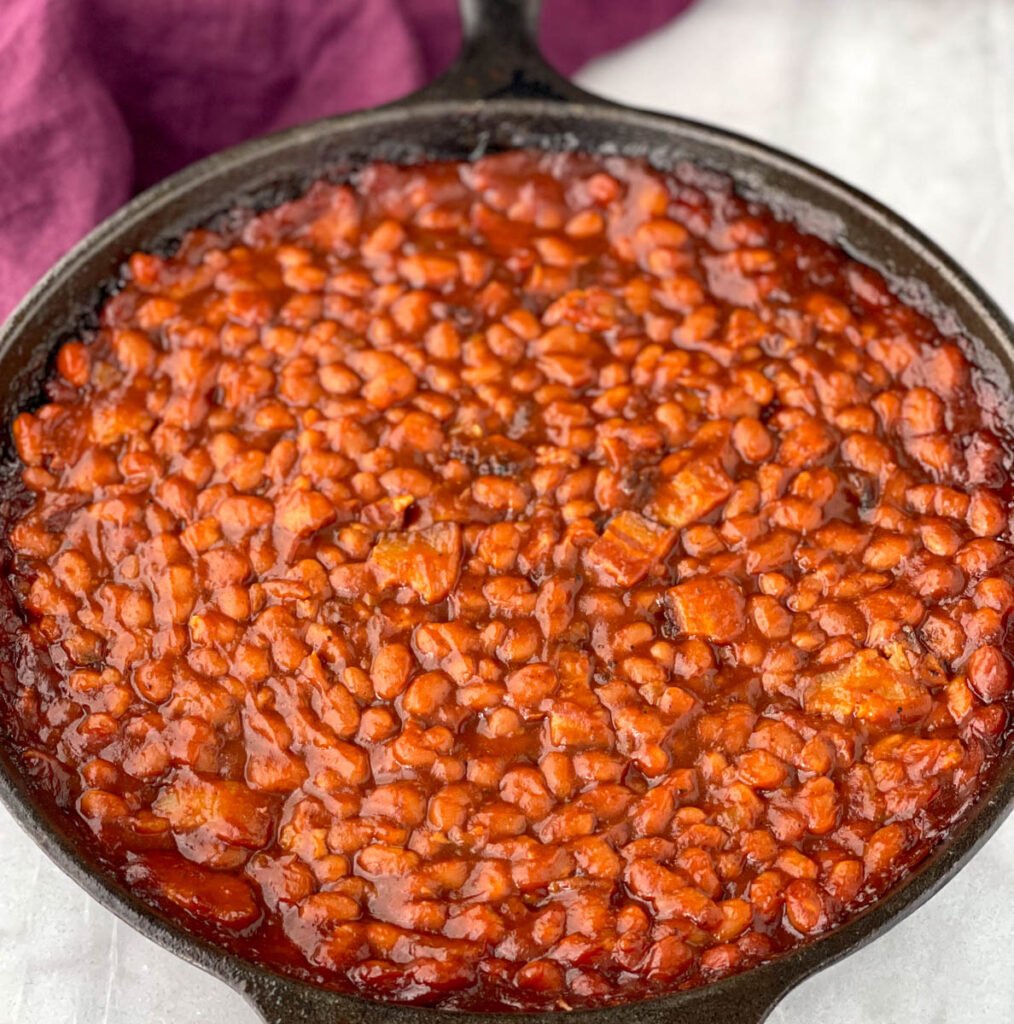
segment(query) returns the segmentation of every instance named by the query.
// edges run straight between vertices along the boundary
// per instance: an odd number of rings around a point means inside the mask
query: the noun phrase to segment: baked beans
[[[1006,743],[1011,696],[1008,618],[1014,600],[1005,413],[982,400],[963,344],[895,297],[882,276],[692,167],[664,174],[631,159],[510,152],[470,162],[370,167],[223,231],[191,231],[171,258],[135,252],[93,335],[62,344],[42,403],[13,422],[21,474],[9,485],[2,709],[8,741],[33,784],[87,829],[96,849],[139,894],[239,952],[330,985],[395,1000],[482,1009],[591,1007],[701,984],[769,959],[844,922],[912,869],[975,796]]]

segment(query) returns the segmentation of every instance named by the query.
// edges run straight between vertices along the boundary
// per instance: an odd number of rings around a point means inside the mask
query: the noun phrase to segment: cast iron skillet
[[[59,342],[89,329],[100,300],[115,288],[123,259],[135,249],[166,250],[187,230],[243,205],[268,207],[294,195],[315,178],[376,159],[466,158],[503,148],[578,149],[643,157],[665,169],[685,159],[731,176],[740,191],[882,270],[902,297],[934,317],[943,331],[964,336],[980,369],[979,393],[1008,401],[1014,389],[1014,328],[981,289],[945,254],[897,215],[831,176],[781,152],[714,127],[623,107],[593,97],[561,78],[543,62],[534,43],[539,0],[462,0],[464,47],[457,63],[443,78],[418,94],[374,111],[318,121],[227,150],[194,165],[142,194],[96,229],[41,280],[0,331],[0,420],[41,399],[41,385]],[[94,860],[61,818],[37,803],[7,753],[0,748],[0,799],[44,851],[92,896],[140,932],[239,990],[271,1024],[492,1024],[504,1016],[395,1006],[330,992],[254,964],[188,932],[138,900]],[[1011,757],[942,844],[891,892],[838,930],[775,961],[703,988],[631,1005],[574,1013],[583,1024],[690,1024],[713,1020],[731,1024],[760,1024],[788,989],[884,932],[941,888],[1000,824],[1014,803],[1014,761]],[[559,1024],[560,1014],[512,1014],[517,1024]]]

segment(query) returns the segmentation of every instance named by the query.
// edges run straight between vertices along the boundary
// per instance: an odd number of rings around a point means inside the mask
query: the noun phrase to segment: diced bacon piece
[[[267,798],[251,790],[242,782],[219,779],[205,779],[186,769],[177,775],[173,782],[162,788],[152,805],[155,815],[166,818],[177,833],[204,830],[217,840],[231,844],[254,848],[265,845],[270,837],[273,825],[271,807]]]
[[[209,870],[184,860],[176,854],[154,853],[145,855],[131,864],[126,873],[127,881],[132,885],[151,891],[174,903],[203,921],[208,921],[233,929],[247,928],[261,915],[249,883],[242,878]]]
[[[670,526],[679,529],[701,519],[720,505],[731,495],[734,483],[717,462],[701,460],[691,463],[663,482],[657,489],[648,511],[653,517]]]
[[[244,710],[243,717],[244,738],[246,745],[245,779],[254,790],[289,793],[296,789],[305,781],[307,774],[306,766],[286,748],[291,741],[291,734],[279,716],[273,712],[259,710],[251,699]]]
[[[930,711],[932,701],[928,690],[910,675],[900,670],[873,650],[864,649],[836,668],[812,677],[804,695],[804,706],[809,713],[828,715],[843,723],[855,717],[884,727],[917,720]]]
[[[689,579],[670,589],[667,595],[674,623],[681,632],[702,637],[717,643],[730,643],[741,636],[746,626],[746,609],[743,594],[734,581],[721,577],[702,576]]]
[[[885,620],[899,622],[912,626],[919,625],[925,613],[925,607],[919,598],[896,586],[875,592],[861,599],[857,604],[870,624]]]
[[[555,746],[570,749],[581,749],[600,746],[606,746],[614,741],[607,713],[600,707],[586,707],[572,701],[558,701],[553,707],[548,720],[550,742]]]
[[[266,853],[258,853],[248,863],[245,870],[246,875],[259,885],[265,903],[273,911],[287,904],[294,904],[305,899],[315,890],[316,881],[309,867],[297,857],[291,854],[276,856]]]
[[[597,577],[600,584],[630,587],[641,581],[655,564],[666,556],[676,539],[676,531],[662,527],[634,511],[622,511],[610,521],[602,535],[588,549],[585,555],[585,564]]]
[[[313,490],[291,490],[279,498],[275,514],[276,525],[299,537],[309,536],[335,520],[336,514],[335,508],[323,494]]]
[[[380,539],[369,554],[368,562],[380,587],[406,586],[412,589],[425,604],[433,604],[445,599],[457,581],[462,555],[460,528],[455,523],[438,523],[421,530],[388,534]]]
[[[567,292],[549,306],[541,319],[548,326],[554,326],[561,323],[573,324],[587,331],[605,331],[613,328],[625,315],[628,320],[630,316],[622,307],[616,296],[612,295],[605,289],[598,287],[593,287],[586,289],[576,289]]]

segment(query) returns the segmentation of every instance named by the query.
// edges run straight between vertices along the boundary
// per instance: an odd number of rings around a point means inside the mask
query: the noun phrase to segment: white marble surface
[[[589,68],[579,77],[583,85],[618,99],[712,121],[777,144],[835,172],[901,211],[957,257],[1010,312],[1014,313],[1014,11],[1014,0],[700,0],[691,12],[654,36]],[[0,812],[0,1024],[197,1024],[210,1021],[255,1024],[257,1015],[222,984],[143,939],[92,902],[43,857],[4,812]],[[947,889],[876,944],[812,979],[788,996],[770,1018],[771,1024],[999,1024],[1014,1020],[1014,822],[1012,818]]]

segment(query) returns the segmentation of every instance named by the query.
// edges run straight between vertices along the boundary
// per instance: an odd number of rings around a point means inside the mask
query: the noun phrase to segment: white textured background
[[[589,68],[579,77],[583,86],[617,99],[725,125],[787,149],[858,185],[908,217],[963,263],[1011,315],[1014,304],[1014,0],[699,0],[696,7],[658,34]],[[101,909],[51,865],[0,810],[0,1024],[256,1024],[256,1015],[225,986],[145,940]],[[791,993],[769,1019],[772,1024],[1003,1024],[1014,1020],[1014,818],[944,891],[885,937]]]

